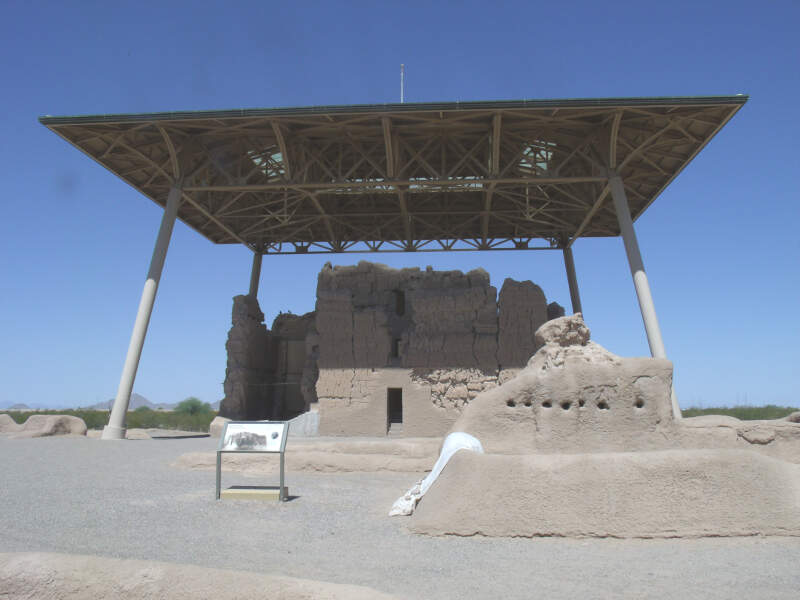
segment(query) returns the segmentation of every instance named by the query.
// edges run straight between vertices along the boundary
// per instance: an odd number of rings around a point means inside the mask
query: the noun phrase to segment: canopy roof
[[[632,215],[636,219],[748,99],[745,95],[712,97],[634,98],[359,105],[39,118],[40,122],[163,207],[170,187],[179,182],[184,192],[178,218],[215,243],[243,243],[259,253],[562,248],[582,236],[617,236],[620,232],[609,196],[608,173],[615,170],[623,178]]]

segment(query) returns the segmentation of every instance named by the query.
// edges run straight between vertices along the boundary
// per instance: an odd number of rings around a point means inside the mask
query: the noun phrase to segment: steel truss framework
[[[178,218],[215,243],[242,243],[257,253],[280,254],[327,252],[540,249],[568,248],[579,237],[618,236],[620,231],[613,205],[606,201],[610,190],[609,177],[617,173],[624,183],[631,214],[635,220],[747,100],[747,96],[525,101],[348,106],[75,117],[41,117],[42,123],[163,207],[172,186],[182,188]]]

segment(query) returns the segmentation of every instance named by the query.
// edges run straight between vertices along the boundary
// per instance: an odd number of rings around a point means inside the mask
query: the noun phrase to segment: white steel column
[[[652,356],[656,358],[667,358],[666,352],[648,280],[645,271],[633,224],[623,183],[618,173],[612,172],[609,178],[609,183],[617,217],[635,287],[649,345]],[[673,416],[676,420],[681,419],[681,414],[673,386],[672,395],[672,406]]]
[[[260,278],[262,259],[262,254],[259,252],[254,252],[251,274],[249,292],[250,296],[256,297],[258,292]]]
[[[566,270],[573,313],[582,313],[582,310],[573,257],[571,246],[567,246],[563,248],[564,263]]]
[[[143,290],[116,396],[108,424],[103,430],[102,439],[125,439],[125,419],[136,374],[157,290],[182,193],[180,186],[173,186],[170,190],[159,230],[148,273]]]

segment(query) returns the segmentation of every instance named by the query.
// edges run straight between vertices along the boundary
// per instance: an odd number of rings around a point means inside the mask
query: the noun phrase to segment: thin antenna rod
[[[400,74],[400,103],[404,103],[404,89],[405,69],[405,65],[401,63]]]

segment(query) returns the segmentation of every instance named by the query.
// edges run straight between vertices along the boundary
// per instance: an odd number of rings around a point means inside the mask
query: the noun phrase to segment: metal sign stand
[[[279,501],[286,501],[284,457],[289,427],[288,422],[261,421],[233,421],[226,423],[221,435],[216,460],[216,500],[221,499],[221,477],[222,453],[279,453],[280,473]]]

